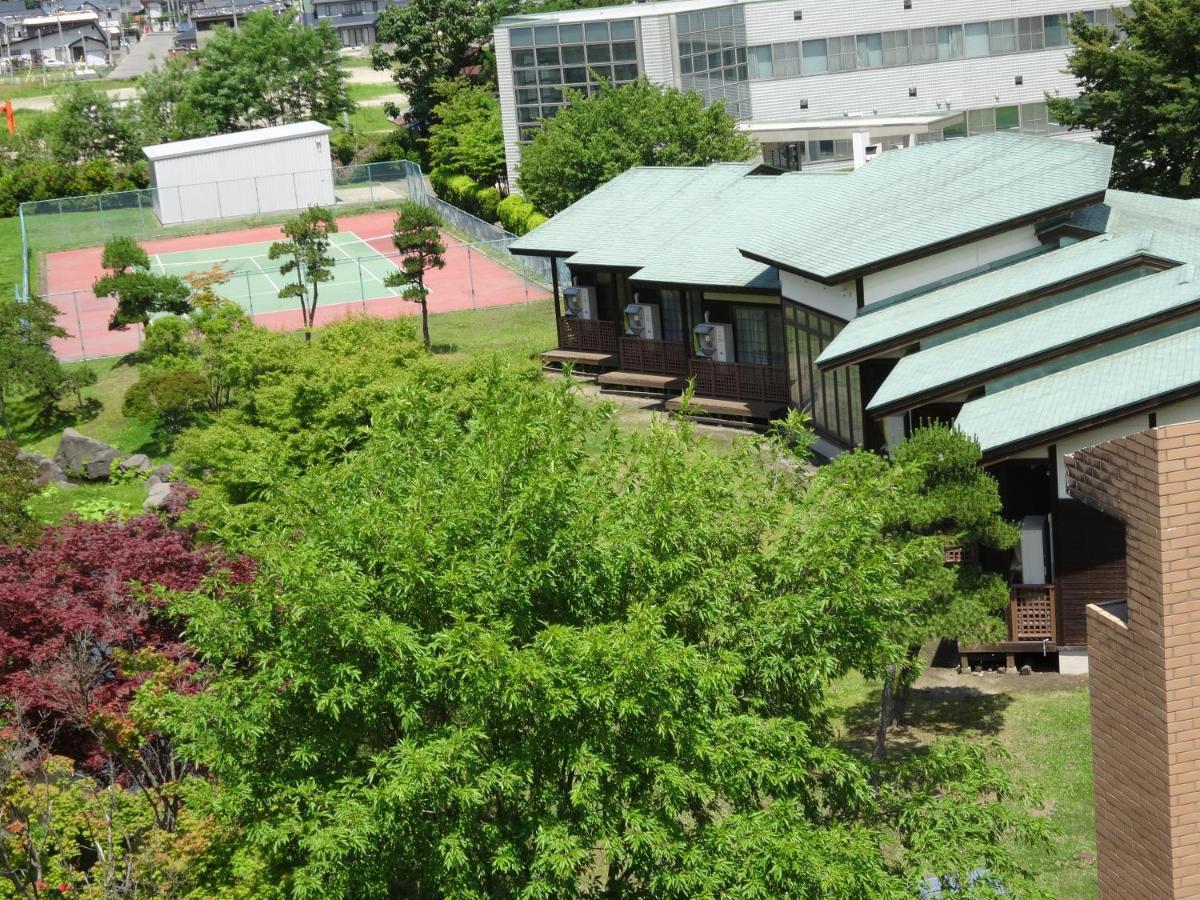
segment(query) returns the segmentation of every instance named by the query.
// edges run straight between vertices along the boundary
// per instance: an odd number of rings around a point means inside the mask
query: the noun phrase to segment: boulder
[[[172,484],[168,482],[158,482],[150,486],[147,497],[142,506],[148,510],[155,510],[163,507],[171,493],[172,489]]]
[[[148,487],[161,483],[170,482],[175,466],[169,463],[164,463],[153,470],[148,477],[146,482]]]
[[[34,482],[38,487],[43,487],[52,482],[61,484],[68,483],[62,468],[54,461],[42,455],[26,451],[22,451],[17,454],[17,460],[32,463],[36,468]]]
[[[134,454],[120,461],[119,468],[126,471],[131,470],[135,470],[142,474],[147,473],[154,469],[154,465],[148,456],[140,454]]]
[[[73,428],[66,428],[63,432],[54,461],[66,475],[91,480],[104,480],[109,477],[113,462],[121,459],[125,455],[116,449],[98,440],[85,436]]]

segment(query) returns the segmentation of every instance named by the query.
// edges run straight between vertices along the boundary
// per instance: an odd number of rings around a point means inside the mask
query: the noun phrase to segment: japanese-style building
[[[783,173],[750,164],[630,169],[515,243],[511,251],[564,260],[573,284],[556,286],[557,347],[544,354],[545,362],[594,371],[604,389],[660,392],[671,410],[690,380],[696,385],[693,404],[709,414],[763,423],[791,406],[809,411],[825,457],[855,446],[884,451],[925,420],[949,421],[977,440],[1000,485],[1007,516],[1022,523],[1021,550],[1010,563],[1013,591],[1008,640],[970,652],[1058,654],[1064,672],[1086,666],[1086,605],[1122,597],[1125,581],[1124,530],[1122,524],[1068,497],[1062,459],[1074,450],[1151,427],[1200,418],[1200,283],[1193,275],[1200,248],[1200,203],[1107,190],[1112,149],[1098,144],[995,133],[888,152],[850,173]]]

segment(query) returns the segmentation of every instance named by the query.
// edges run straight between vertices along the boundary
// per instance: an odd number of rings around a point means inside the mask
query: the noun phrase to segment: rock
[[[172,484],[168,482],[158,482],[150,486],[147,497],[143,504],[144,508],[149,510],[162,508],[170,495],[172,490]]]
[[[165,463],[152,470],[146,482],[148,487],[153,485],[170,481],[175,468],[173,464]]]
[[[30,462],[36,466],[34,482],[37,486],[42,487],[52,482],[57,483],[67,483],[66,477],[61,467],[51,459],[42,455],[26,451],[22,451],[17,454],[17,460]]]
[[[54,461],[66,475],[92,480],[104,480],[109,477],[112,463],[123,458],[123,454],[111,446],[82,434],[73,428],[67,428],[63,432]]]
[[[1022,676],[1028,675],[1032,675],[1032,668],[1028,664],[1021,667],[1019,671]]]
[[[144,474],[154,469],[154,465],[148,456],[140,454],[134,454],[122,460],[119,464],[120,470],[136,470],[140,473]]]

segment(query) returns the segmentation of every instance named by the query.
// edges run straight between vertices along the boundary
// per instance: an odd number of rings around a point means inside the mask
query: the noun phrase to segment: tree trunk
[[[427,351],[431,349],[431,344],[428,321],[427,292],[424,285],[423,278],[417,280],[421,291],[422,330],[424,345]]]
[[[908,723],[908,709],[912,694],[915,668],[921,649],[920,645],[910,647],[908,654],[908,661],[904,672],[905,676],[899,685],[896,694],[894,718],[894,724],[905,727]]]
[[[897,668],[895,664],[888,664],[881,694],[880,712],[872,758],[876,761],[883,759],[886,743],[887,730],[895,719],[895,693],[897,673]]]

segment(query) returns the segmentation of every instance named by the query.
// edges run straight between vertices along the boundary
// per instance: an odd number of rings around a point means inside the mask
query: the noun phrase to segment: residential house
[[[1077,97],[1076,81],[1065,71],[1070,45],[1067,23],[1076,12],[1094,23],[1118,24],[1112,3],[1063,4],[1057,0],[984,0],[967,5],[949,0],[900,0],[853,4],[838,0],[665,0],[657,2],[509,17],[501,20],[493,33],[510,184],[516,183],[521,147],[567,101],[568,92],[594,94],[601,82],[621,84],[642,76],[655,83],[700,93],[706,102],[719,101],[762,146],[763,161],[785,170],[839,163],[891,148],[956,136],[1005,130],[1038,135],[1063,132],[1048,116],[1045,96]]]
[[[604,388],[662,392],[667,409],[677,409],[687,380],[695,381],[694,405],[712,415],[763,422],[790,407],[809,411],[826,457],[858,445],[883,452],[924,421],[951,422],[980,441],[985,463],[1000,483],[1006,514],[1024,524],[1020,558],[988,561],[1013,576],[1009,639],[969,653],[1058,654],[1062,669],[1086,665],[1086,605],[1118,593],[1125,576],[1123,533],[1118,523],[1069,498],[1062,455],[1108,438],[1200,415],[1200,280],[1193,278],[1200,251],[1200,203],[1107,190],[1112,149],[1098,144],[999,133],[919,146],[883,155],[851,172],[779,173],[753,164],[629,170],[516,242],[511,251],[563,259],[573,281],[556,307],[559,346],[543,355],[547,362],[592,369]]]

